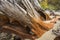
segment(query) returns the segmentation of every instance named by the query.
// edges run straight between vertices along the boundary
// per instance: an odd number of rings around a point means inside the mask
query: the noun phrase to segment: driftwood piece
[[[32,32],[33,32],[35,33],[31,35],[35,35],[34,34],[38,36],[36,37],[39,37],[48,30],[51,29],[51,25],[47,26],[49,25],[45,23],[40,19],[40,17],[39,13],[35,10],[33,6],[29,0],[21,0],[22,4],[23,2],[24,7],[26,7],[26,9],[23,9],[22,5],[21,7],[16,1],[13,5],[11,2],[4,0],[6,1],[1,0],[0,9],[1,13],[2,11],[4,15],[5,14],[8,18],[16,19],[15,20],[19,22],[20,26],[23,27],[26,29],[28,26]],[[23,26],[21,26],[21,25],[22,25]],[[7,28],[6,27],[6,29],[7,29]],[[14,30],[13,29],[13,31],[14,31]]]

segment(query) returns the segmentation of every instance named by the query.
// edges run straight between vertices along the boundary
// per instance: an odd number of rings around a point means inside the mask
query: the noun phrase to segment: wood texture
[[[0,4],[0,11],[3,12],[4,15],[8,17],[1,16],[0,19],[2,19],[2,21],[0,21],[1,23],[3,23],[2,26],[4,28],[4,30],[12,31],[14,33],[18,34],[19,36],[21,36],[22,38],[30,38],[30,39],[33,39],[33,37],[32,36],[34,36],[36,38],[37,36],[38,38],[41,37],[47,31],[50,29],[51,29],[53,24],[47,24],[43,22],[43,20],[40,17],[43,17],[44,20],[44,17],[42,16],[39,13],[41,13],[41,12],[36,11],[36,9],[34,7],[33,4],[31,3],[30,0],[20,0],[20,2],[21,2],[19,5],[18,1],[14,1],[15,2],[11,1],[10,3],[9,1],[5,0],[3,1],[3,0],[0,0],[1,4]],[[11,24],[11,25],[16,25],[17,26],[17,29],[16,28],[13,28],[9,26],[3,26],[4,24],[7,25],[6,22],[8,22],[9,24]],[[20,31],[19,29],[23,30],[24,29],[24,31]],[[47,14],[46,15],[44,14],[46,16],[47,15],[48,16]],[[32,32],[31,34],[30,32]],[[24,34],[25,36],[23,36]],[[45,18],[46,21],[46,18]],[[32,36],[29,35],[32,35]],[[21,3],[23,3],[21,4]],[[7,20],[5,21],[5,20]],[[18,26],[20,26],[18,27]],[[19,27],[21,27],[19,28]],[[30,29],[28,30],[28,29]],[[23,6],[23,7],[22,7]],[[47,19],[48,19],[48,18]],[[18,29],[18,30],[17,29]]]

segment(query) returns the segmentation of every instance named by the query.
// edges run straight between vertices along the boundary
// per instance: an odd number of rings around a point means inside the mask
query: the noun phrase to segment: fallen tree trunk
[[[24,7],[26,8],[24,10],[22,6],[21,6],[16,2],[13,4],[11,2],[8,1],[1,1],[1,4],[0,4],[0,11],[3,12],[8,18],[11,18],[15,20],[18,21],[21,27],[24,27],[26,29],[28,26],[32,32],[34,32],[34,34],[31,35],[34,35],[34,36],[37,35],[37,37],[40,37],[42,34],[45,33],[47,30],[51,29],[53,27],[51,27],[52,25],[50,25],[48,26],[48,24],[45,23],[40,19],[40,16],[39,13],[34,9],[33,5],[31,3],[29,0],[21,0],[22,3],[23,3]],[[14,30],[11,30],[14,31]],[[34,34],[36,34],[34,35]],[[13,21],[12,22],[13,22]],[[22,26],[21,25],[22,25]],[[30,33],[30,32],[29,32]]]

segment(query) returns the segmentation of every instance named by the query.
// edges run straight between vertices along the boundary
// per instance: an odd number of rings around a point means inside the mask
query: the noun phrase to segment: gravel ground
[[[57,22],[54,26],[53,29],[50,30],[44,34],[42,35],[43,36],[36,40],[55,40],[53,39],[57,36],[53,34],[52,31],[54,29],[55,30],[59,27],[60,23],[60,21],[57,21]]]

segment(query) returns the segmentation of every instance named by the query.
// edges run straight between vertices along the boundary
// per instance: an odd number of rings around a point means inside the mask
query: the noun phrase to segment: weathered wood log
[[[8,12],[6,11],[5,11],[6,13]],[[19,22],[21,20],[20,18]],[[26,20],[25,24],[27,22]],[[10,16],[9,13],[8,15]],[[8,10],[8,9],[7,8],[7,10]],[[18,16],[18,15],[17,14],[17,16]],[[19,14],[19,16],[20,16],[20,15]],[[24,19],[24,21],[25,21],[25,20]]]
[[[23,25],[21,26],[26,28],[28,26],[31,30],[32,31],[36,34],[34,35],[37,35],[39,37],[45,32],[50,29],[51,29],[53,24],[49,24],[49,27],[48,24],[44,23],[40,18],[40,17],[39,13],[35,10],[33,6],[30,2],[29,0],[22,0],[22,2],[26,8],[26,10],[23,9],[19,4],[15,3],[14,4],[16,5],[14,5],[11,3],[7,1],[1,1],[0,7],[0,11],[4,12],[4,14],[8,16],[10,18],[12,18],[16,20],[21,24],[19,25]],[[24,13],[24,11],[25,11],[25,12]],[[45,30],[44,31],[44,29],[45,29]]]

